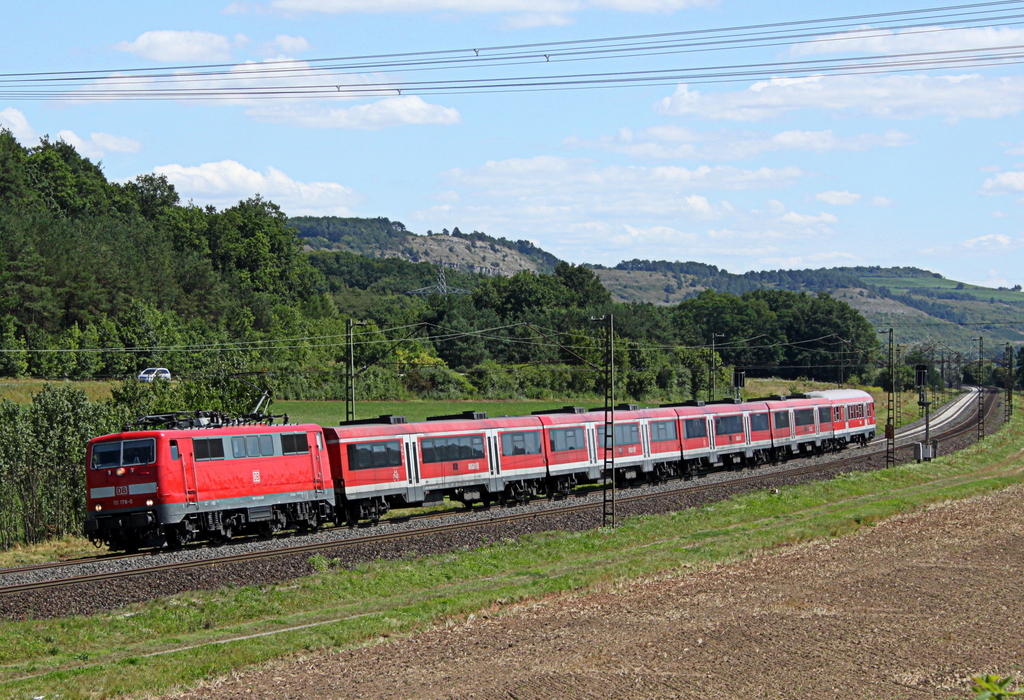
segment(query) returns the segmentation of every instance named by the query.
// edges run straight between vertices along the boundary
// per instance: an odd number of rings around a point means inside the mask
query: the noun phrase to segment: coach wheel
[[[358,525],[360,512],[358,506],[354,505],[348,505],[345,510],[346,520],[346,525],[351,529],[355,529]]]

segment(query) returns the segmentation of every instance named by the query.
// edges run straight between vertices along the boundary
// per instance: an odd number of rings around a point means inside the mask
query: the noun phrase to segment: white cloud
[[[461,116],[456,109],[428,103],[418,96],[388,97],[374,102],[343,108],[326,108],[319,105],[281,105],[261,106],[248,109],[247,113],[261,120],[313,128],[342,128],[375,130],[394,126],[418,124],[450,125],[461,122]]]
[[[282,52],[291,56],[307,51],[311,48],[310,44],[304,37],[298,36],[295,37],[282,34],[275,37],[273,45]]]
[[[782,221],[801,226],[805,226],[822,223],[827,224],[836,223],[838,220],[836,216],[830,213],[822,212],[817,215],[809,215],[796,213],[791,211],[784,214],[781,218]]]
[[[837,151],[861,151],[877,147],[896,147],[913,143],[911,135],[892,129],[881,134],[866,133],[848,137],[838,136],[831,130],[813,131],[791,130],[770,134],[748,131],[728,131],[701,132],[675,125],[660,125],[635,132],[627,128],[621,129],[614,135],[586,141],[575,136],[565,140],[565,145],[572,147],[595,147],[640,158],[659,159],[744,159],[764,153],[791,150],[821,153]]]
[[[1006,153],[1010,155],[1024,155],[1024,142],[1020,142],[1020,143],[1012,145],[1008,148],[1007,147]]]
[[[102,158],[108,152],[119,152],[134,153],[140,151],[142,147],[141,142],[127,137],[119,137],[104,133],[91,133],[89,139],[84,139],[71,130],[60,130],[57,134],[57,138],[71,145],[81,155],[94,160]]]
[[[1003,234],[990,234],[966,240],[962,245],[968,249],[992,252],[1004,250],[1009,250],[1014,244],[1013,240],[1010,236]]]
[[[257,98],[238,97],[217,101],[218,106],[247,106],[246,114],[259,120],[311,128],[379,129],[403,125],[449,125],[459,123],[462,119],[457,109],[429,103],[418,96],[410,95],[389,97],[348,107],[330,107],[338,102],[351,103],[359,99],[337,92],[337,85],[358,87],[369,82],[366,75],[327,74],[316,69],[307,61],[294,60],[287,63],[289,80],[300,80],[315,98],[299,96],[268,101]],[[229,80],[232,88],[256,91],[268,88],[280,88],[280,81],[272,74],[266,75],[267,61],[251,61],[231,66]],[[197,79],[181,73],[176,79],[191,90],[213,90],[224,86],[224,79]],[[143,91],[154,84],[138,83],[132,87]],[[175,85],[174,80],[160,83],[161,88]],[[77,95],[87,95],[90,88],[83,88]]]
[[[7,128],[17,140],[23,145],[36,141],[38,135],[22,112],[15,108],[11,107],[0,111],[0,128]]]
[[[860,200],[861,195],[847,191],[827,191],[815,195],[815,199],[834,206],[843,206],[852,205]]]
[[[645,228],[632,226],[627,224],[619,231],[611,232],[612,241],[620,245],[627,245],[657,243],[669,244],[687,242],[695,242],[699,239],[695,233],[682,231],[666,226],[657,225]]]
[[[1002,47],[1024,44],[1024,30],[1007,28],[982,27],[951,30],[947,27],[931,26],[900,32],[869,27],[865,27],[848,32],[818,37],[813,41],[796,44],[788,51],[792,55],[798,56],[834,53],[848,53],[887,54],[940,51],[959,51],[972,49]]]
[[[350,207],[361,201],[361,197],[350,188],[334,182],[298,182],[274,167],[269,167],[262,173],[248,168],[232,159],[198,166],[167,165],[154,168],[154,173],[165,175],[178,191],[183,200],[193,200],[200,204],[212,204],[221,208],[231,206],[239,201],[259,194],[277,204],[289,215],[320,215],[353,216]]]
[[[874,196],[871,201],[871,205],[877,207],[889,207],[893,205],[892,200],[886,197],[882,196]]]
[[[142,144],[136,139],[99,132],[93,132],[87,140],[71,130],[59,130],[56,135],[56,140],[61,140],[74,147],[80,155],[94,160],[102,158],[107,152],[117,152],[134,153],[141,150]],[[0,111],[0,128],[7,128],[22,146],[29,147],[36,146],[40,137],[23,113],[15,108],[8,108]]]
[[[797,79],[779,78],[758,82],[741,91],[708,93],[691,90],[684,84],[678,85],[674,94],[661,100],[656,106],[663,113],[675,116],[697,116],[702,118],[741,121],[753,121],[776,117],[795,110],[811,109],[888,118],[917,118],[932,115],[941,116],[953,121],[964,118],[994,118],[1024,112],[1024,76],[986,77],[979,75],[936,76],[914,75],[890,75],[886,76],[817,76]]]
[[[598,168],[588,159],[574,159],[552,156],[539,156],[532,158],[518,158],[501,161],[489,161],[483,166],[469,170],[455,169],[444,175],[464,186],[477,187],[499,194],[515,195],[520,192],[529,192],[557,199],[561,193],[601,190],[595,204],[601,207],[608,206],[606,198],[617,199],[614,192],[621,192],[623,196],[643,197],[649,193],[659,201],[665,202],[664,196],[671,196],[671,209],[677,209],[693,189],[743,190],[787,186],[805,174],[796,167],[743,169],[726,166],[701,166],[692,169],[678,166],[634,167],[613,166]]]
[[[526,13],[508,16],[505,20],[504,26],[511,29],[524,29],[548,26],[566,26],[572,24],[574,21],[572,17],[558,13]]]
[[[154,61],[167,62],[220,61],[230,61],[232,41],[221,35],[203,31],[186,31],[158,30],[143,33],[135,41],[116,44],[114,48]]]
[[[761,258],[760,262],[769,268],[786,269],[795,269],[826,266],[847,265],[861,260],[860,256],[851,253],[839,251],[829,251],[801,256],[777,257],[767,257]]]
[[[549,14],[594,9],[606,9],[631,12],[666,13],[689,8],[714,5],[714,0],[271,0],[270,7],[286,13],[322,13],[337,14],[357,12],[373,13],[394,12],[435,12],[500,13],[507,12]],[[232,8],[240,3],[232,3]]]
[[[1024,192],[1024,172],[1020,171],[1006,171],[986,180],[983,184],[982,189],[983,194],[998,194],[1017,193]]]

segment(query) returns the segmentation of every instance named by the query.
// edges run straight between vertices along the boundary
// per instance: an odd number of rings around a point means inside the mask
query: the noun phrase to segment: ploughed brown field
[[[597,698],[971,698],[969,675],[982,672],[1020,673],[1024,652],[1024,488],[1014,487],[998,493],[903,515],[841,539],[782,549],[755,559],[701,571],[684,570],[664,579],[633,582],[613,589],[500,608],[470,620],[358,649],[315,652],[235,674],[174,697],[230,699],[241,698]]]

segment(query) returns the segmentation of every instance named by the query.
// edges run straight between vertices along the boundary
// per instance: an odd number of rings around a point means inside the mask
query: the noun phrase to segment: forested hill
[[[907,344],[940,342],[964,350],[981,328],[996,342],[1024,342],[1024,326],[1019,322],[1024,309],[1024,294],[1018,289],[995,290],[963,284],[927,270],[911,267],[859,267],[757,271],[735,274],[706,263],[633,259],[610,268],[588,264],[615,301],[671,306],[708,290],[739,295],[757,290],[784,290],[813,293],[826,292],[854,306],[876,327],[898,326],[900,341]],[[463,233],[457,228],[419,235],[408,230],[402,223],[384,218],[299,217],[290,219],[309,250],[347,251],[367,256],[438,264],[467,273],[510,276],[522,271],[551,273],[560,260],[527,241],[511,241],[479,232]]]
[[[406,293],[434,285],[437,266],[389,257],[372,258],[341,250],[309,250],[278,206],[257,196],[223,210],[184,205],[167,179],[147,174],[123,184],[108,181],[100,168],[62,141],[24,148],[6,130],[0,133],[0,376],[132,376],[145,366],[164,366],[180,378],[254,374],[280,397],[343,398],[349,318],[360,321],[353,350],[359,369],[357,393],[360,398],[601,396],[603,334],[592,318],[615,314],[618,395],[637,400],[679,400],[703,395],[710,384],[709,367],[720,373],[719,387],[727,387],[727,365],[739,363],[756,374],[827,379],[874,378],[878,338],[871,326],[851,307],[826,295],[760,290],[737,296],[709,291],[673,307],[616,303],[591,269],[558,261],[550,275],[524,271],[508,276],[450,271],[448,283],[467,292],[449,296]],[[555,260],[529,245],[454,231],[420,238],[462,241],[487,255],[525,250],[541,269]],[[383,241],[399,237],[402,228],[384,218],[374,223],[335,221],[318,238],[365,235]],[[715,364],[705,346],[712,333],[722,334]]]
[[[453,267],[471,273],[509,276],[524,271],[551,274],[559,262],[558,258],[525,240],[511,241],[505,238],[496,238],[481,232],[463,233],[456,226],[450,233],[447,228],[439,232],[428,231],[425,235],[419,235],[407,230],[403,223],[383,218],[295,217],[288,221],[310,249],[348,251],[371,257],[401,258],[413,262],[429,262]]]
[[[816,293],[825,292],[845,301],[861,312],[876,327],[896,326],[902,343],[940,343],[961,349],[967,347],[980,330],[994,342],[1024,343],[1024,294],[1019,285],[1011,289],[991,289],[947,279],[937,273],[913,267],[854,267],[822,269],[754,271],[735,275],[715,266],[701,263],[639,260],[624,261],[613,268],[594,266],[595,272],[616,300],[670,305],[699,294],[706,289],[738,294],[755,290],[778,289]]]

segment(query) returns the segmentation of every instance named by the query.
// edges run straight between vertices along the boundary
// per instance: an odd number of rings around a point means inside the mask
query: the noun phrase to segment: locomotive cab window
[[[151,464],[155,462],[155,438],[145,438],[142,439],[94,443],[92,451],[91,468],[96,469],[114,468],[124,466],[138,466]]]
[[[193,439],[193,447],[196,460],[221,459],[225,458],[224,444],[222,438],[210,438],[208,439]]]
[[[501,436],[501,448],[503,456],[529,455],[541,453],[541,440],[540,431],[531,431],[529,432],[503,433]]]
[[[180,456],[177,440],[171,440],[169,444],[170,445],[171,459],[174,460],[179,460]]]
[[[286,455],[293,454],[304,454],[309,452],[309,447],[307,437],[305,433],[297,433],[293,434],[281,434],[282,453]]]
[[[401,449],[400,441],[390,441],[371,443],[349,444],[347,448],[349,468],[353,470],[402,466]]]

